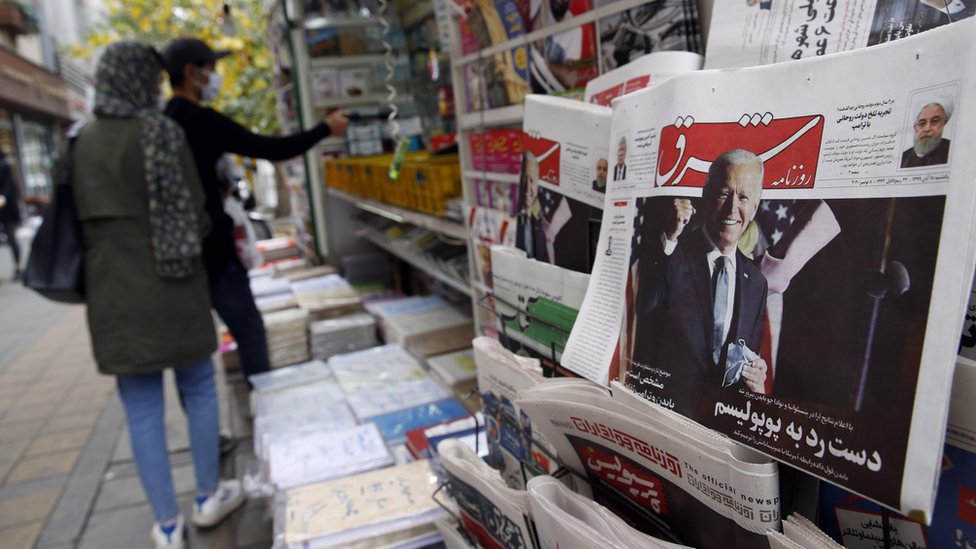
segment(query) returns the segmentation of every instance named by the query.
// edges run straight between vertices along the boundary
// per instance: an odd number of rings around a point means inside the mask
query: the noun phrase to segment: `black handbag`
[[[84,246],[80,221],[72,185],[73,146],[79,129],[74,129],[69,134],[67,151],[51,201],[42,215],[42,222],[32,242],[28,262],[23,275],[23,284],[46,298],[57,302],[73,304],[85,302],[84,262]]]

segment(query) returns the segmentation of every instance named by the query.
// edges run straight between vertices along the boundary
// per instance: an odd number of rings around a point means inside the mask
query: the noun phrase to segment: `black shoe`
[[[220,457],[224,457],[232,453],[238,444],[238,440],[228,432],[221,432],[219,436]]]

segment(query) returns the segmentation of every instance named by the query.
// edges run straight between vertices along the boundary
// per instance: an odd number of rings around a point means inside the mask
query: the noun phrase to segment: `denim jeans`
[[[177,517],[179,510],[173,486],[164,422],[163,372],[117,376],[117,388],[125,409],[133,453],[141,482],[149,500],[157,521],[161,522]],[[218,405],[212,360],[208,358],[196,363],[173,369],[177,385],[187,418],[190,442],[198,495],[206,495],[215,491],[219,480],[219,428]]]
[[[219,274],[213,278],[210,285],[212,305],[236,341],[241,367],[246,377],[257,374],[267,372],[271,369],[265,329],[262,317],[255,304],[247,272],[239,262],[235,260],[229,262]]]

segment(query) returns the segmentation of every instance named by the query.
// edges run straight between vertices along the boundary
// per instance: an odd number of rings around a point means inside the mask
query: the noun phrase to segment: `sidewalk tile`
[[[109,480],[102,484],[97,498],[94,505],[94,512],[96,513],[134,504],[143,504],[148,502],[138,476],[130,476],[124,478]],[[195,479],[192,466],[188,465],[173,468],[173,488],[177,495],[190,494],[195,493]]]
[[[32,457],[21,461],[9,474],[7,480],[8,484],[70,473],[81,451],[77,449],[69,451]]]
[[[81,429],[90,429],[94,425],[98,418],[99,412],[94,411],[81,414],[65,415],[54,415],[42,431],[43,434],[56,433],[66,431]]]
[[[3,423],[9,424],[13,424],[30,421],[45,420],[49,418],[52,414],[57,402],[46,402],[48,403],[36,404],[28,407],[16,406],[4,415]]]
[[[25,456],[35,456],[63,451],[80,449],[87,441],[91,435],[91,429],[77,429],[77,430],[41,435],[34,439],[30,446],[27,449]]]
[[[79,549],[129,549],[133,547],[149,547],[149,533],[154,520],[148,504],[142,504],[125,507],[114,511],[94,514],[90,517],[80,541]]]
[[[24,549],[32,547],[36,541],[43,527],[43,521],[36,522],[3,528],[0,528],[0,549]]]
[[[44,519],[56,503],[60,494],[60,489],[52,488],[44,490],[13,496],[0,500],[0,527],[2,527]]]
[[[30,444],[32,439],[29,436],[15,439],[0,441],[0,462],[7,461],[16,462]],[[0,479],[2,479],[2,475],[0,475]]]
[[[4,419],[0,421],[0,445],[2,445],[23,439],[30,439],[34,437],[36,433],[42,429],[45,424],[45,420],[35,420],[20,422],[8,422]]]

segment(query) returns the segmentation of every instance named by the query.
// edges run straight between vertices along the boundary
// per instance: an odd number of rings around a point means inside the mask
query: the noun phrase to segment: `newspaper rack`
[[[488,300],[493,300],[504,304],[530,320],[544,325],[548,328],[569,337],[570,331],[516,306],[494,294],[488,293],[478,299],[477,305],[498,317],[500,312]],[[541,361],[544,376],[548,378],[555,377],[578,377],[562,366],[557,357],[561,356],[565,346],[556,340],[548,341],[549,356],[540,357],[546,359]],[[504,322],[500,322],[501,341],[507,348],[511,348],[512,339],[508,336],[508,330]]]

